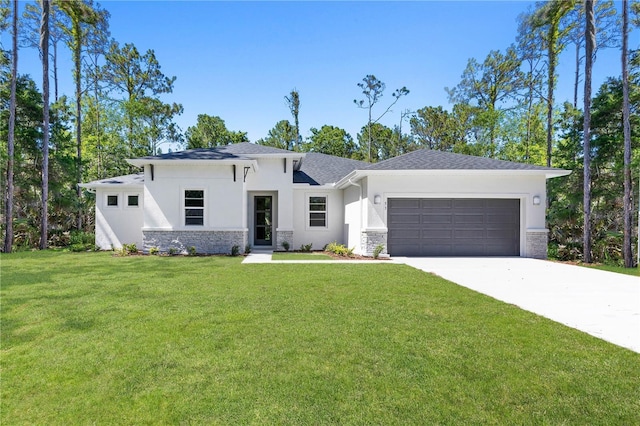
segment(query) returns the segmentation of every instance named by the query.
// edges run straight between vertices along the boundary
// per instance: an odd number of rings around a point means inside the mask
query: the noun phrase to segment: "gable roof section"
[[[294,171],[293,183],[306,183],[312,185],[323,185],[337,182],[351,172],[357,169],[361,169],[369,166],[369,163],[325,154],[311,152],[306,154],[301,166],[299,170]]]
[[[421,149],[371,165],[366,170],[527,170],[550,171],[559,171],[559,169],[545,167],[529,164],[513,162],[453,153],[426,149]]]
[[[374,164],[370,164],[363,168],[352,171],[337,182],[336,186],[340,188],[347,186],[350,180],[358,180],[368,175],[375,174],[409,174],[418,172],[427,173],[437,172],[442,173],[450,172],[455,173],[475,174],[488,173],[531,174],[542,175],[546,178],[550,178],[568,175],[570,171],[556,168],[552,168],[523,163],[513,162],[433,150],[425,149],[418,150]]]

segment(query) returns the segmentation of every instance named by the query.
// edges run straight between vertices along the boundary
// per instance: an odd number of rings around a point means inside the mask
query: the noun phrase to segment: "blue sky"
[[[504,50],[516,40],[518,15],[534,3],[520,1],[325,2],[104,1],[100,4],[111,13],[110,28],[112,37],[122,44],[132,42],[142,51],[153,48],[166,76],[177,76],[173,94],[164,96],[163,101],[180,102],[184,107],[184,114],[176,120],[183,130],[196,123],[197,114],[219,115],[231,130],[247,131],[251,142],[264,137],[278,120],[292,119],[284,98],[294,87],[301,93],[300,124],[303,137],[309,136],[309,128],[328,124],[345,128],[354,138],[367,120],[367,113],[354,105],[353,100],[362,98],[357,85],[366,74],[373,74],[386,83],[387,89],[377,108],[380,114],[392,100],[391,92],[405,85],[410,91],[381,122],[390,126],[399,123],[401,111],[439,105],[450,108],[444,88],[457,85],[469,57],[482,61],[491,50]],[[606,77],[620,74],[619,52],[616,48],[599,52],[594,71],[594,93]],[[572,100],[574,51],[571,45],[561,58],[557,101]],[[20,73],[30,73],[37,81],[41,72],[36,51],[23,48],[20,53]],[[67,50],[63,49],[59,71],[61,78],[61,92],[72,96],[71,64]],[[3,34],[3,45],[11,46],[7,35]],[[630,46],[639,44],[636,36]]]

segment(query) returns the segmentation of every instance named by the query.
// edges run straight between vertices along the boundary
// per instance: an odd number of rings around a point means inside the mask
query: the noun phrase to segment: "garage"
[[[388,250],[391,256],[520,256],[520,199],[449,199],[389,198],[387,205]]]

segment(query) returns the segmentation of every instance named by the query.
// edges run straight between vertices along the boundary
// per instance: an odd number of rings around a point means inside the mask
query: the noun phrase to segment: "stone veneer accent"
[[[361,247],[363,251],[362,255],[368,256],[372,256],[375,249],[379,244],[383,244],[384,248],[380,255],[382,257],[388,257],[387,234],[387,230],[369,230],[367,231],[361,231]]]
[[[275,250],[284,250],[282,243],[286,241],[287,242],[289,243],[290,250],[293,249],[293,241],[294,231],[284,231],[276,230],[276,245]]]
[[[148,252],[153,247],[159,248],[161,252],[168,252],[170,248],[176,248],[179,253],[186,253],[189,247],[194,246],[197,253],[210,254],[215,254],[230,253],[233,246],[235,245],[239,246],[240,254],[244,252],[247,243],[248,231],[199,231],[183,230],[175,231],[143,230],[143,248],[144,252]]]
[[[526,257],[540,259],[547,259],[548,230],[527,230],[526,235]]]

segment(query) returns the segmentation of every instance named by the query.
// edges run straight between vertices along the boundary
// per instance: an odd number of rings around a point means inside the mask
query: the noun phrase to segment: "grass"
[[[113,257],[108,253],[76,253],[37,252],[1,255],[1,354],[0,424],[24,424],[428,424],[640,424],[640,355],[403,265],[383,264],[271,264],[241,265],[238,257]]]
[[[306,253],[292,252],[294,253],[286,252],[275,252],[272,256],[272,260],[314,260],[312,261],[321,260],[333,260],[332,257],[324,253]]]
[[[638,267],[632,268],[626,268],[619,266],[608,265],[598,264],[590,265],[585,264],[581,265],[606,271],[618,273],[635,276],[640,276],[640,270]]]

